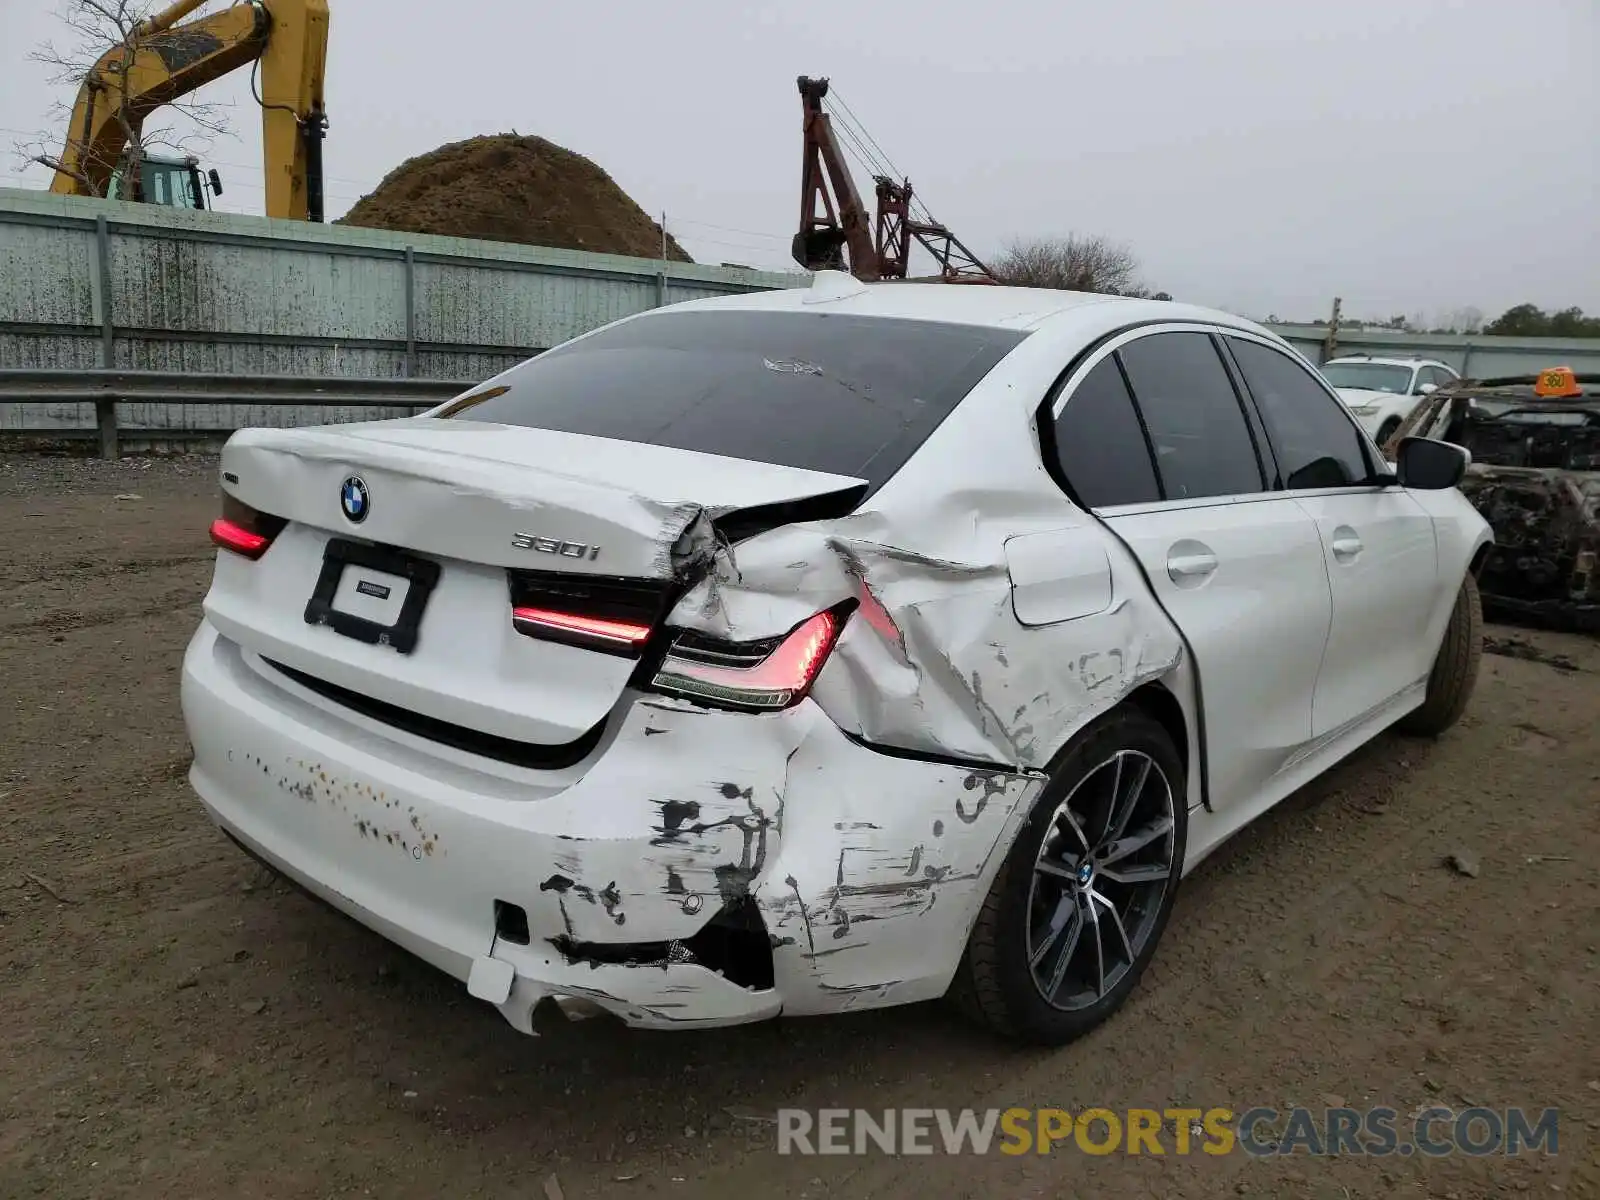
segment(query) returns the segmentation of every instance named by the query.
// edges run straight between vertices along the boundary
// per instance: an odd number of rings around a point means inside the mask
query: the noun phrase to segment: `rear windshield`
[[[548,351],[502,374],[487,400],[454,408],[448,416],[653,444],[862,478],[875,490],[887,481],[987,372],[1027,335],[1014,331],[945,323],[836,314],[760,311],[688,311],[645,315]]]

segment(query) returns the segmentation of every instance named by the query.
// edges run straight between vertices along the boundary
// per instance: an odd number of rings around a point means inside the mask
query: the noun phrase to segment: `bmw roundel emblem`
[[[353,475],[346,478],[341,485],[340,498],[341,509],[346,518],[353,523],[359,523],[365,519],[370,509],[369,493],[365,482],[358,476]]]

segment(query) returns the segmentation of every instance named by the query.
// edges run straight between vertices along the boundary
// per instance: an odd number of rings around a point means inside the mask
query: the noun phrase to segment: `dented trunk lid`
[[[542,429],[420,417],[402,420],[299,429],[249,429],[234,435],[223,452],[224,489],[251,506],[301,524],[426,553],[504,567],[549,567],[548,559],[518,542],[521,535],[584,545],[583,568],[620,576],[667,579],[674,571],[670,550],[701,513],[713,519],[744,510],[848,494],[865,486],[860,479],[673,448]],[[371,510],[357,526],[341,512],[341,484],[355,474],[367,487]]]
[[[223,491],[247,506],[288,522],[259,561],[221,552],[205,608],[218,631],[286,679],[369,717],[507,759],[515,747],[473,744],[470,735],[528,746],[582,748],[627,687],[638,657],[519,633],[512,621],[513,600],[552,608],[589,603],[617,606],[652,625],[667,611],[665,602],[709,561],[719,518],[748,529],[782,523],[803,511],[849,512],[866,486],[860,479],[679,449],[524,427],[426,417],[329,427],[243,430],[228,440],[221,462]],[[364,502],[353,515],[345,501],[354,480]]]

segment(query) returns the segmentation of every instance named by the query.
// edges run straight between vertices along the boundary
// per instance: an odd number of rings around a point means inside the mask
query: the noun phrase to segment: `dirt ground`
[[[455,983],[264,875],[215,831],[188,790],[176,674],[212,568],[203,530],[215,510],[214,459],[106,464],[0,456],[0,1196],[752,1197],[1369,1197],[1600,1193],[1600,644],[1496,627],[1473,706],[1458,729],[1432,745],[1387,736],[1250,828],[1187,881],[1157,960],[1127,1008],[1089,1039],[1054,1053],[1020,1052],[973,1032],[938,1005],[698,1034],[643,1034],[589,1021],[524,1039]],[[1283,1107],[1287,1105],[1559,1107],[1559,1153],[1512,1158],[1090,1157],[1068,1146],[1046,1157],[780,1157],[773,1125],[755,1118],[781,1107]],[[1477,860],[1475,876],[1444,865],[1453,852]]]

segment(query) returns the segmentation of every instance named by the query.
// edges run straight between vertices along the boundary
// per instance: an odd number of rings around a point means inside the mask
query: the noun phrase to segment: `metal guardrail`
[[[119,439],[125,435],[177,440],[216,435],[225,431],[184,428],[120,426],[117,409],[118,403],[232,403],[275,406],[408,407],[422,411],[469,390],[476,382],[415,379],[230,375],[205,373],[94,369],[88,370],[32,369],[0,369],[0,403],[92,403],[96,408],[93,428],[0,429],[0,436],[70,439],[96,437],[102,458],[116,459],[119,454]]]

